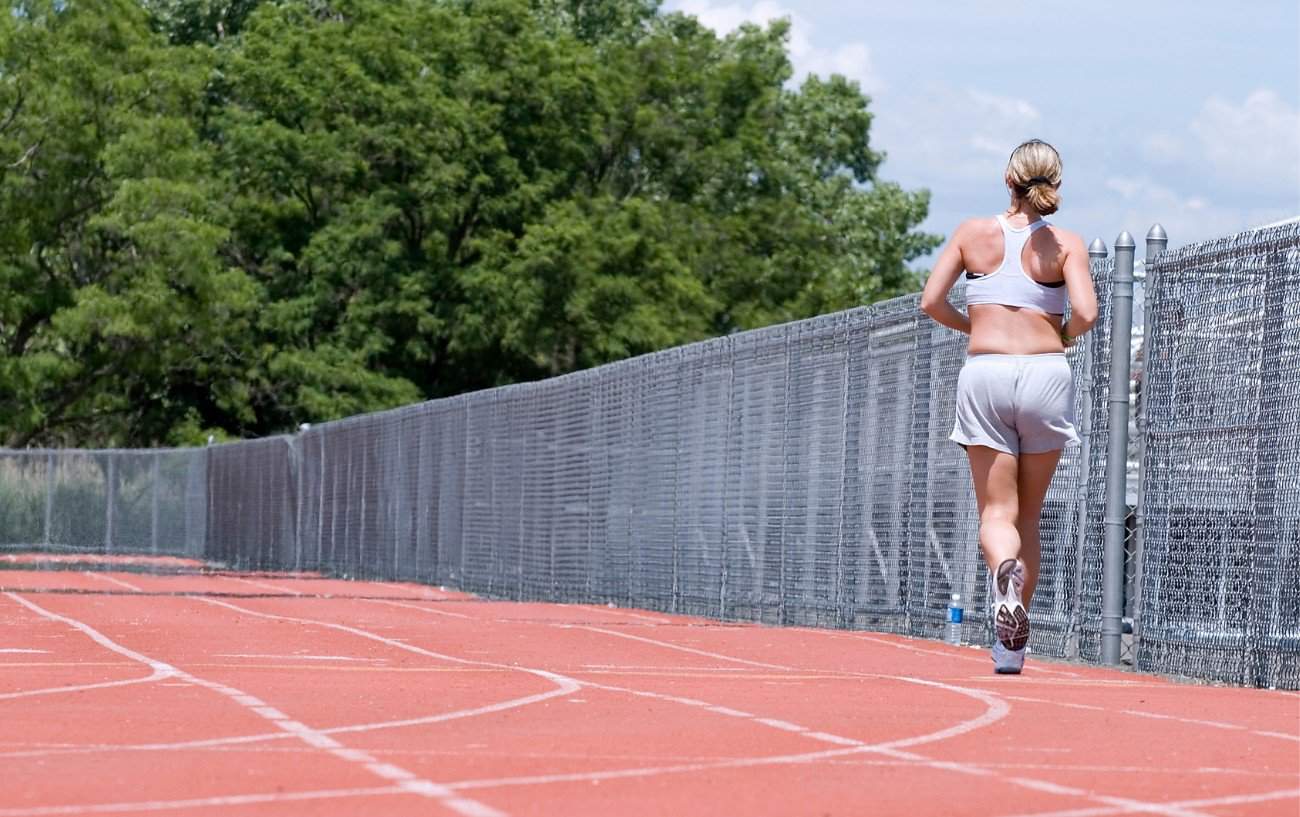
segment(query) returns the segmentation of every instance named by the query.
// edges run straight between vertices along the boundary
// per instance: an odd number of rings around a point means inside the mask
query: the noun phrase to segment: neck
[[[1036,221],[1041,220],[1042,216],[1037,210],[1025,201],[1021,199],[1014,198],[1004,215],[1008,218],[1013,218],[1019,216],[1024,216],[1029,223]]]

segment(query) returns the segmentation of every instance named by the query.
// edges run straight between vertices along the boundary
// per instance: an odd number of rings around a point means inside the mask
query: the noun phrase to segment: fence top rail
[[[53,448],[49,447],[9,448],[0,446],[0,457],[25,456],[70,455],[84,456],[107,455],[128,455],[143,456],[167,454],[189,454],[203,450],[203,446],[186,446],[146,448]]]
[[[1244,248],[1262,247],[1274,244],[1286,244],[1300,240],[1300,219],[1273,226],[1248,230],[1223,237],[1187,245],[1174,250],[1162,252],[1152,262],[1151,267],[1166,267],[1194,260],[1203,261],[1237,257]]]

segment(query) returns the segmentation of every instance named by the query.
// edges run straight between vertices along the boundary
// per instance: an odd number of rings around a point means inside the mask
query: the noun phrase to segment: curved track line
[[[389,600],[381,599],[362,599],[363,601],[416,610],[430,614],[459,618],[464,619],[477,620],[473,616],[430,608],[412,604]]]
[[[1065,707],[1116,713],[1161,720],[1167,720],[1227,730],[1242,730],[1261,736],[1300,742],[1300,737],[1277,732],[1256,730],[1235,724],[1147,712],[1131,709],[1109,709],[1104,707],[1020,696],[1004,695],[1005,699],[1054,705]],[[581,629],[627,639],[634,640],[707,657],[766,668],[790,671],[806,671],[796,668],[750,661],[731,657],[635,635],[584,625],[555,624],[559,628]],[[892,645],[889,641],[868,637],[858,637],[854,640],[864,640],[895,646],[912,651],[918,651],[904,645]],[[841,672],[840,675],[851,675],[857,677],[891,677],[889,676],[859,673]],[[947,653],[925,650],[919,651],[953,658]],[[1078,676],[1074,673],[1061,673],[1072,675]],[[824,632],[817,630],[809,630],[813,632]]]
[[[115,681],[28,690],[0,694],[0,700],[8,700],[43,695],[70,692],[77,692],[98,689],[111,688],[158,681],[174,676],[175,674],[155,669],[150,675],[138,678]]]
[[[1288,789],[1278,791],[1245,795],[1236,795],[1214,798],[1178,801],[1168,805],[1181,808],[1198,807],[1208,807],[1254,803],[1285,799],[1300,799],[1300,789]],[[1129,813],[1134,810],[1121,807],[1112,808],[1094,808],[1047,812],[1025,813],[1014,817],[1101,817]]]
[[[115,577],[91,571],[82,571],[84,575],[103,581],[108,582],[135,592],[143,592],[141,588],[126,581],[115,578]]]
[[[182,800],[126,802],[73,806],[61,806],[0,809],[0,817],[47,817],[91,813],[107,813],[168,810],[207,807],[252,805],[270,803],[333,799],[398,794],[407,794],[405,790],[397,786],[357,789],[344,789],[222,796]]]
[[[895,747],[917,745],[942,740],[982,728],[1000,720],[1010,712],[1009,706],[990,693],[897,676],[897,680],[916,682],[941,687],[978,700],[986,704],[986,710],[980,715],[949,727],[919,736],[869,744],[858,740],[810,730],[804,727],[710,704],[699,700],[622,687],[590,683],[586,685],[601,689],[673,702],[743,719],[786,731],[797,731],[810,739],[849,747],[802,753],[589,772],[460,781],[447,784],[452,789],[472,789],[641,777],[722,769],[803,763],[858,754],[889,751]]]
[[[224,578],[264,589],[271,590],[288,595],[295,596],[301,596],[305,594],[300,591],[286,588],[259,581],[236,576],[224,576]]]
[[[1243,726],[1226,722],[1214,721],[1126,709],[1116,710],[1101,706],[1058,701],[1031,697],[1006,695],[1007,699],[1090,711],[1113,712],[1161,720],[1169,720],[1177,722],[1226,730],[1236,730],[1245,731],[1255,735],[1300,743],[1300,736],[1264,730],[1256,730]]]
[[[632,618],[646,621],[657,624],[669,625],[675,623],[670,619],[654,616],[639,612],[634,612],[626,608],[614,606],[610,607],[597,604],[575,604],[566,606],[572,606],[576,608],[599,612],[620,617]]]
[[[1121,806],[1129,810],[1162,815],[1166,817],[1214,817],[1205,813],[1160,804],[1095,794],[1091,792],[1050,782],[1028,778],[999,778],[1004,782],[1041,792],[1086,798],[1110,806]],[[860,748],[850,751],[871,751],[917,762],[932,768],[976,776],[995,776],[995,772],[973,764],[934,760],[914,753],[899,751],[900,747],[918,745],[947,737],[959,735],[979,727],[969,727],[964,723],[931,735],[868,746],[855,741]],[[995,721],[1009,712],[1009,705],[996,695],[981,690],[964,688],[927,680],[900,676],[875,676],[945,689],[986,701],[995,701],[1006,709]],[[723,660],[754,664],[754,662],[662,641],[584,626],[585,629]],[[749,718],[758,723],[788,731],[792,725],[783,721],[776,725],[769,719],[759,718],[748,713],[736,712],[736,716]],[[692,706],[703,706],[716,712],[720,709],[702,702],[673,696],[655,696]],[[809,737],[830,742],[842,743],[849,739],[823,733],[804,732]],[[796,668],[767,664],[768,668],[800,671]]]
[[[331,622],[265,613],[211,598],[193,597],[197,601],[226,608],[251,616],[303,624],[337,630],[381,643],[402,650],[454,663],[475,666],[484,666],[531,674],[555,683],[559,689],[554,694],[568,694],[578,691],[582,685],[580,681],[554,672],[494,662],[461,658],[421,648],[396,639],[392,639],[361,629]]]
[[[901,644],[887,639],[854,633],[840,632],[810,628],[804,628],[808,631],[824,635],[885,645],[898,649],[919,654],[932,655],[946,658],[978,662],[987,666],[990,662],[987,653],[978,658],[974,656],[955,654],[949,652],[905,644]],[[1078,678],[1080,674],[1076,672],[1045,667],[1036,661],[1032,668],[1035,673],[1040,673]]]
[[[580,629],[645,643],[661,647],[735,663],[762,668],[787,671],[799,671],[791,667],[726,656],[694,648],[648,638],[587,625],[569,624],[553,624],[552,626],[562,629]]]
[[[85,625],[73,624],[70,619],[62,622],[68,623],[92,638],[95,642],[108,649],[132,660],[149,666],[152,671],[150,675],[139,678],[90,684],[72,685],[0,694],[0,700],[6,700],[40,695],[118,687],[157,681],[176,676],[177,672],[173,667],[164,663],[155,661],[116,644]],[[4,592],[7,597],[48,619],[52,614],[30,603],[11,592]]]
[[[140,744],[102,744],[91,746],[0,752],[0,758],[41,756],[123,751],[159,751],[197,749],[232,746],[288,739],[293,736],[282,731],[249,735],[166,743]],[[471,708],[422,717],[316,729],[322,734],[330,735],[424,725],[494,713],[528,705],[572,693],[567,688],[550,691]]]
[[[351,763],[361,766],[374,775],[392,781],[405,792],[427,797],[466,817],[505,817],[504,813],[476,801],[460,797],[446,787],[421,778],[409,771],[388,763],[382,763],[364,751],[348,748],[332,738],[297,721],[288,719],[284,714],[243,691],[230,686],[200,678],[117,644],[87,624],[47,610],[10,592],[5,592],[8,596],[44,618],[66,624],[84,633],[101,646],[155,668],[161,668],[178,678],[219,693],[305,743]]]

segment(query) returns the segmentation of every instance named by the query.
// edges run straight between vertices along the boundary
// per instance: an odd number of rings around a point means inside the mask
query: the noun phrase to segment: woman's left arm
[[[926,282],[921,299],[921,310],[937,322],[945,326],[967,334],[971,333],[971,324],[968,316],[955,308],[947,299],[948,294],[965,268],[961,254],[960,245],[967,226],[964,222],[957,229],[953,237],[941,252]]]

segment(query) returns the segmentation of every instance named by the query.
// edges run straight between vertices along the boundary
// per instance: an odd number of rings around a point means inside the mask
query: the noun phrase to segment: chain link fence
[[[1147,271],[1147,348],[1145,354],[1139,416],[1143,439],[1140,553],[1133,596],[1138,639],[1137,664],[1142,669],[1192,675],[1243,684],[1295,688],[1300,684],[1300,308],[1300,222],[1164,253]]]
[[[169,554],[197,557],[239,568],[318,570],[337,575],[445,584],[499,598],[611,603],[720,618],[941,636],[949,595],[959,592],[968,611],[964,639],[989,644],[989,580],[978,550],[978,521],[966,457],[948,438],[965,338],[922,317],[916,295],[867,307],[694,344],[540,382],[499,388],[315,426],[296,434],[184,451],[0,451],[0,544],[4,547]],[[1300,439],[1300,347],[1293,326],[1300,293],[1300,227],[1291,225],[1162,254],[1146,269],[1145,316],[1135,354],[1140,361],[1126,501],[1125,660],[1143,669],[1257,685],[1300,687]],[[1042,512],[1042,573],[1031,611],[1035,654],[1101,661],[1108,418],[1112,261],[1093,256],[1101,313],[1097,328],[1070,352],[1082,445],[1066,450]]]

